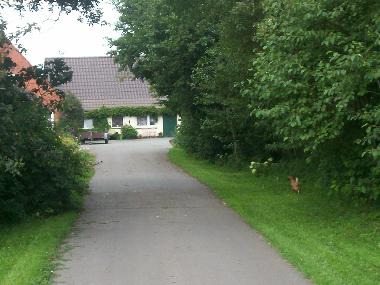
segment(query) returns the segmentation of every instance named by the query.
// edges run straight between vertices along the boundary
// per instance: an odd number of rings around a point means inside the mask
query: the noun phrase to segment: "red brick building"
[[[13,44],[10,43],[0,48],[0,55],[8,57],[17,65],[11,70],[15,74],[19,74],[22,70],[32,66],[31,64]],[[45,90],[37,84],[36,80],[32,79],[27,82],[24,87],[28,91],[33,93],[37,96],[42,98],[42,102],[46,107],[50,108],[61,99],[54,91],[53,88],[47,91]],[[59,112],[54,111],[54,120],[57,121],[60,116]]]

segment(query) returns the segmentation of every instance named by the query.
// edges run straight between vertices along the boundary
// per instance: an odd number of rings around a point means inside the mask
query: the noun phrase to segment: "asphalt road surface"
[[[277,252],[268,245],[262,237],[242,221],[240,217],[222,203],[209,189],[168,161],[167,154],[170,147],[168,139],[149,139],[121,142],[111,141],[109,145],[95,144],[88,147],[97,157],[96,173],[91,183],[91,192],[85,204],[85,210],[76,224],[68,241],[66,250],[55,274],[54,284],[97,285],[231,285],[311,284],[303,276],[279,256]]]

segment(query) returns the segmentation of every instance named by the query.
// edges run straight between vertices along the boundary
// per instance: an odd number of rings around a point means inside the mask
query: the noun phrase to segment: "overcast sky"
[[[8,23],[8,34],[16,31],[18,26],[24,26],[28,23],[36,22],[40,26],[41,30],[36,30],[21,38],[20,42],[27,51],[25,55],[32,64],[39,64],[43,63],[45,58],[50,57],[69,57],[92,56],[98,56],[105,55],[109,49],[106,37],[116,38],[119,34],[114,31],[114,26],[118,18],[118,14],[110,2],[106,0],[102,2],[101,7],[104,13],[104,20],[108,22],[109,26],[103,26],[99,25],[89,26],[85,23],[81,23],[77,21],[79,13],[73,13],[69,15],[61,15],[58,21],[54,21],[57,17],[58,13],[52,13],[46,10],[39,12],[24,12],[22,17],[17,13],[11,10],[1,11],[2,15]]]

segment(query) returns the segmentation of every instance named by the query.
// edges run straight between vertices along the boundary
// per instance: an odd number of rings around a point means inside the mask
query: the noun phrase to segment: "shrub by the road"
[[[130,125],[126,125],[122,127],[121,131],[122,139],[133,139],[137,138],[138,134],[137,130],[131,126]]]
[[[67,137],[60,137],[48,120],[49,113],[47,109],[41,106],[39,100],[2,80],[3,93],[0,99],[0,146],[0,222],[8,222],[18,221],[28,216],[43,216],[58,213],[63,211],[80,207],[81,198],[86,191],[93,164],[91,155],[81,150],[73,140]]]

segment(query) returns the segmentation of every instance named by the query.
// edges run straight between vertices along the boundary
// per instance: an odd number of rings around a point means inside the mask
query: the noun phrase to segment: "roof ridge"
[[[78,56],[68,57],[62,56],[59,56],[55,57],[49,57],[45,58],[45,62],[48,59],[85,59],[102,58],[114,58],[111,56]]]

